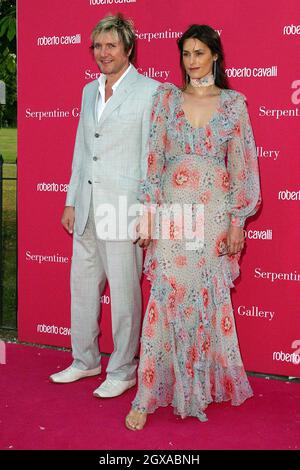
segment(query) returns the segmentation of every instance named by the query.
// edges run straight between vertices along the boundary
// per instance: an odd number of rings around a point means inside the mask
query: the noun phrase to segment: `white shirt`
[[[105,99],[105,93],[106,75],[102,73],[98,79],[99,85],[99,90],[97,106],[97,118],[99,123],[99,121],[101,116],[105,108],[105,107],[111,98],[111,96],[106,102]],[[128,73],[132,67],[131,63],[129,66],[123,74],[112,86],[112,91],[114,92]]]

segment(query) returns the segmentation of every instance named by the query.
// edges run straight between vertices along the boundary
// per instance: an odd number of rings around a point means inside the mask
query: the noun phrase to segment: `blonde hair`
[[[135,40],[136,40],[133,21],[129,19],[125,19],[121,13],[114,15],[108,15],[103,18],[94,28],[92,32],[91,37],[92,42],[94,42],[96,36],[103,32],[115,32],[123,44],[126,55],[130,50],[129,60],[133,61],[135,57]]]

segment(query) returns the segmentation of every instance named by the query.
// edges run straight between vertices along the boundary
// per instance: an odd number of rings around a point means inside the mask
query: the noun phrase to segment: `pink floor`
[[[140,432],[130,432],[123,425],[125,415],[135,394],[134,388],[118,398],[102,400],[93,397],[92,392],[104,378],[104,373],[100,377],[88,378],[72,384],[62,385],[49,383],[48,375],[70,364],[70,353],[49,349],[13,344],[7,344],[7,352],[6,365],[0,365],[0,449],[92,449],[99,450],[128,449],[160,450],[247,449],[300,449],[300,384],[249,377],[255,396],[239,407],[233,407],[228,403],[210,405],[207,410],[208,422],[202,424],[195,418],[181,419],[174,415],[171,407],[160,409],[154,414],[150,416],[146,428]],[[106,365],[108,359],[104,358],[103,364]]]

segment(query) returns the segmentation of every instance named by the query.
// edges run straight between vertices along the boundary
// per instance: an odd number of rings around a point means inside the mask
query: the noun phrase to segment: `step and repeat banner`
[[[142,74],[162,82],[182,83],[176,41],[191,23],[209,24],[220,33],[226,56],[226,70],[232,88],[246,94],[255,135],[261,174],[263,206],[258,216],[247,222],[247,246],[241,262],[242,272],[232,296],[243,359],[247,370],[296,377],[300,377],[300,317],[299,312],[300,258],[299,239],[300,170],[299,139],[300,109],[300,68],[299,55],[300,29],[299,20],[300,6],[298,0],[287,0],[276,5],[270,0],[235,0],[207,2],[175,0],[80,0],[64,1],[18,0],[18,139],[19,279],[19,340],[57,346],[70,346],[70,295],[69,278],[73,239],[63,229],[60,222],[70,175],[74,141],[80,110],[82,86],[99,76],[99,70],[89,49],[91,29],[105,14],[121,12],[134,20],[138,45],[137,68]],[[109,289],[102,294],[102,336],[100,342],[102,352],[110,352],[112,348]],[[149,283],[143,279],[144,309],[149,295]]]

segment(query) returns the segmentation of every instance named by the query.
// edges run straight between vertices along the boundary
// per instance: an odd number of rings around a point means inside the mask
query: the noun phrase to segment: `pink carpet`
[[[59,449],[129,450],[136,449],[153,450],[270,449],[289,449],[294,450],[300,448],[300,384],[249,377],[255,396],[239,407],[233,407],[228,403],[210,405],[207,410],[208,422],[202,424],[195,418],[181,419],[174,415],[171,407],[160,409],[154,414],[150,416],[146,428],[140,432],[130,432],[123,425],[125,415],[135,394],[134,388],[118,398],[102,400],[93,397],[92,392],[104,378],[104,373],[100,377],[88,378],[72,384],[61,385],[49,383],[48,375],[70,365],[71,353],[48,349],[7,343],[7,365],[0,365],[0,449],[33,449],[50,450]],[[107,358],[104,358],[103,365],[107,364]]]

